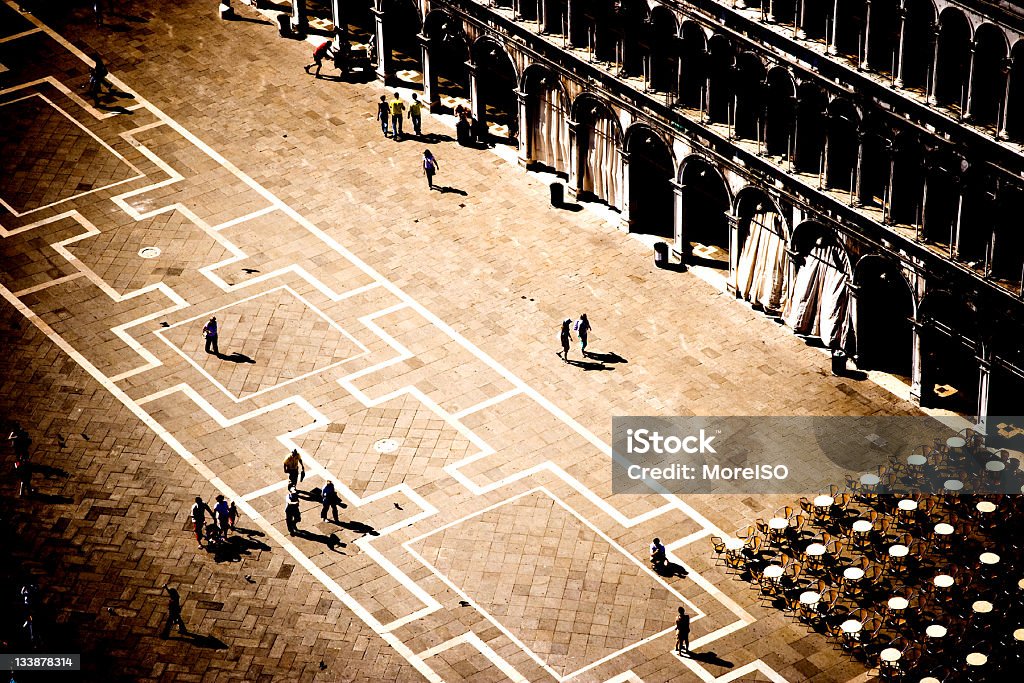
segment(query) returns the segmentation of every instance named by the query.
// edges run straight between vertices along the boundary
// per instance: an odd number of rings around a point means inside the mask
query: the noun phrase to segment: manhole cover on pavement
[[[145,247],[138,252],[138,255],[143,258],[154,258],[160,255],[161,251],[158,247]]]
[[[391,453],[397,450],[399,445],[397,439],[387,438],[376,441],[374,445],[374,450],[379,453],[384,454]]]

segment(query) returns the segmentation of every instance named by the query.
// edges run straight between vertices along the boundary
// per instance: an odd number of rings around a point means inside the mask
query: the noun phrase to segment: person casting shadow
[[[189,632],[182,618],[181,613],[180,595],[176,589],[170,588],[166,583],[163,587],[169,597],[167,617],[161,636],[162,639],[167,639],[170,634],[171,626],[177,625],[179,633],[189,635]]]

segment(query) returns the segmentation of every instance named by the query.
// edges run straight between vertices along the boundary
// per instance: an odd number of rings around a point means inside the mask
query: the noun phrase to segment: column
[[[833,0],[832,30],[828,42],[827,49],[827,53],[831,55],[835,55],[838,53],[837,44],[837,37],[839,22],[839,8],[840,0]]]
[[[851,314],[855,341],[861,339],[861,334],[860,325],[863,318],[859,309],[859,297],[861,286],[853,281],[853,277],[849,277],[847,283],[848,299],[847,306]],[[859,344],[857,344],[852,357],[858,368],[860,367]]]
[[[384,29],[384,12],[381,8],[382,4],[382,0],[375,0],[374,6],[372,10],[375,20],[376,34],[377,72],[378,80],[385,81],[391,65],[392,60],[390,51],[385,40]]]
[[[739,250],[739,216],[730,213],[726,215],[729,225],[729,270],[727,276],[727,290],[734,296],[736,295],[735,276],[738,264]]]
[[[857,155],[854,172],[854,177],[851,182],[851,196],[853,199],[853,206],[860,206],[862,203],[862,195],[863,156],[864,142],[867,135],[862,131],[857,131],[857,138],[858,142],[857,151]]]
[[[915,313],[915,318],[911,320],[912,326],[912,359],[911,380],[910,395],[920,406],[921,402],[923,369],[922,367],[921,336],[923,328],[922,323],[917,319]]]
[[[581,154],[581,145],[579,139],[579,123],[572,120],[567,121],[569,136],[569,154],[570,156],[568,177],[566,185],[567,191],[569,198],[575,200],[579,193],[582,180],[582,168],[583,160]]]
[[[886,140],[885,149],[888,157],[889,175],[884,193],[882,210],[883,212],[883,224],[888,225],[892,225],[891,209],[893,202],[893,194],[896,152],[894,144],[890,141]]]
[[[439,107],[438,96],[439,96],[436,72],[432,67],[430,57],[430,38],[426,35],[422,33],[417,34],[417,39],[420,44],[422,61],[423,75],[423,100],[430,111],[434,111]]]
[[[863,69],[869,71],[871,70],[870,61],[870,38],[872,15],[872,0],[865,0],[866,5],[865,28],[863,42],[862,62],[860,65]]]
[[[292,10],[291,27],[293,32],[300,34],[304,34],[308,28],[307,10],[305,4],[305,0],[291,0]]]
[[[961,102],[961,119],[968,121],[972,120],[971,110],[971,106],[973,86],[973,74],[976,51],[978,46],[976,41],[972,41],[970,50],[970,54],[968,70],[968,80],[966,86],[963,91],[963,98]]]
[[[935,94],[938,86],[938,67],[940,43],[940,30],[936,24],[933,34],[933,57],[930,82],[927,97],[927,104],[932,105],[937,104],[937,99]]]
[[[1003,61],[1001,71],[1004,82],[1004,95],[1000,115],[996,123],[996,139],[1004,139],[1008,137],[1007,124],[1009,120],[1011,89],[1012,68],[1013,62],[1012,58],[1008,58]]]
[[[803,21],[805,14],[805,3],[809,0],[796,0],[796,16],[794,17],[795,37],[798,39],[802,40],[806,38],[806,33],[803,27]]]
[[[465,64],[469,78],[469,87],[470,109],[474,119],[484,125],[487,123],[485,119],[486,109],[479,92],[479,85],[477,77],[476,63],[468,60]]]
[[[671,182],[673,190],[674,201],[673,205],[674,241],[673,250],[683,263],[688,262],[692,255],[692,248],[688,238],[684,217],[684,193],[686,186],[674,178]]]
[[[983,352],[986,356],[977,359],[979,363],[978,396],[977,412],[978,420],[978,427],[981,432],[985,433],[986,431],[989,406],[989,396],[991,383],[992,367],[991,349],[987,345]]]
[[[530,125],[535,123],[528,120],[528,94],[518,88],[515,92],[517,98],[519,122],[518,126],[519,130],[518,139],[518,155],[517,157],[519,165],[525,167],[532,159],[533,150],[529,148],[532,137],[532,132]]]
[[[907,9],[902,4],[898,11],[899,21],[899,36],[895,61],[894,86],[899,89],[903,87],[903,62],[905,50],[905,39]]]
[[[331,0],[331,5],[332,21],[335,28],[336,46],[340,46],[342,41],[347,34],[347,22],[345,13],[343,0]]]
[[[626,232],[630,232],[633,220],[630,217],[630,153],[622,149],[619,154],[622,162],[621,199],[622,204],[619,225],[620,229]]]
[[[775,0],[762,0],[762,5],[765,11],[765,20],[769,23],[775,23],[776,19],[774,13],[774,4]]]

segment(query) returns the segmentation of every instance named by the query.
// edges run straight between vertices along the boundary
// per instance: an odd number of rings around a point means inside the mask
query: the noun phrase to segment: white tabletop
[[[1024,641],[1024,628],[1017,628],[1013,633],[1014,639],[1018,641]]]
[[[966,441],[964,438],[956,436],[958,437],[951,437],[947,440],[946,445],[951,448],[962,448],[966,445]]]
[[[874,474],[869,473],[861,476],[860,479],[860,483],[866,486],[874,486],[880,483],[880,477]]]
[[[990,472],[1000,472],[1005,470],[1006,464],[999,460],[992,460],[985,463],[985,469]]]
[[[786,529],[789,525],[789,520],[782,518],[771,518],[767,524],[770,529],[777,530],[782,530]]]
[[[908,465],[915,466],[922,466],[926,464],[927,460],[926,456],[919,454],[913,454],[907,457],[907,461]]]
[[[932,676],[928,676],[920,679],[919,683],[943,683],[938,679]]]
[[[987,565],[994,565],[1000,562],[1000,556],[994,553],[990,552],[984,552],[979,557],[980,562]]]
[[[990,513],[996,511],[997,507],[994,503],[987,501],[982,501],[977,504],[976,508],[979,512],[986,513]]]
[[[993,608],[993,604],[987,601],[981,600],[973,603],[972,606],[973,611],[977,613],[986,614],[992,612]]]
[[[826,547],[820,543],[813,543],[806,547],[805,554],[812,556],[817,556],[824,555],[826,551]]]
[[[984,665],[987,661],[987,656],[981,653],[974,652],[967,655],[966,660],[967,664],[974,666],[979,666]]]
[[[947,628],[939,624],[932,624],[927,627],[925,631],[927,636],[934,638],[944,637],[948,632]]]
[[[939,535],[949,535],[953,534],[955,530],[953,526],[947,523],[937,523],[934,528],[935,533]]]
[[[892,557],[906,557],[909,553],[909,549],[907,546],[900,544],[894,544],[889,547],[888,554]]]
[[[770,579],[781,578],[784,573],[784,569],[781,565],[773,564],[766,567],[763,572],[763,577]]]
[[[814,591],[804,591],[800,596],[800,603],[807,605],[815,605],[819,603],[821,598],[820,594]]]
[[[893,610],[901,610],[906,609],[909,605],[909,601],[905,598],[899,596],[895,596],[897,597],[890,598],[888,602],[888,607]]]
[[[1024,589],[1024,579],[1020,579],[1018,582],[1018,586],[1020,589]]]
[[[866,533],[871,531],[873,527],[872,523],[868,520],[856,520],[852,526],[853,531],[859,533]]]
[[[863,626],[862,622],[854,619],[850,619],[843,622],[840,626],[841,630],[845,633],[853,634],[861,631]]]
[[[849,567],[844,570],[843,575],[845,579],[855,581],[860,579],[864,577],[865,571],[857,567]]]
[[[898,508],[903,511],[908,512],[916,510],[918,507],[918,502],[910,499],[901,499],[898,503]]]
[[[727,550],[733,551],[742,549],[745,545],[743,539],[733,538],[726,538],[725,541],[725,545]]]
[[[934,577],[933,582],[935,586],[942,588],[948,588],[954,585],[955,581],[953,577],[949,575],[941,574]]]
[[[812,504],[816,507],[831,507],[835,503],[835,499],[831,496],[827,495],[820,495],[815,497]]]
[[[902,655],[901,651],[895,648],[890,647],[882,650],[879,656],[882,661],[891,662],[898,661]]]
[[[960,491],[963,487],[963,482],[959,480],[955,479],[951,479],[944,482],[944,489],[951,491]]]

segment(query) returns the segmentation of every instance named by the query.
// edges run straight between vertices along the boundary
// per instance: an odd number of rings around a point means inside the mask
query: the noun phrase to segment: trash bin
[[[280,36],[287,38],[292,36],[291,21],[291,15],[286,13],[277,14],[277,22]]]
[[[833,350],[831,358],[831,371],[834,376],[842,376],[846,373],[847,358],[846,354],[841,350]]]
[[[660,268],[665,268],[668,264],[669,245],[667,243],[658,241],[654,244],[655,260],[655,265]]]
[[[564,184],[557,182],[550,183],[550,200],[551,206],[557,208],[562,206],[564,202]]]

